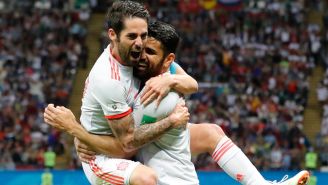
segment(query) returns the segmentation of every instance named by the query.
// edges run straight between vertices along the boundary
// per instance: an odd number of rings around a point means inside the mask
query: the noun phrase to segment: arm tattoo
[[[134,150],[134,149],[142,147],[142,146],[155,140],[162,136],[165,132],[172,128],[170,122],[168,118],[165,118],[161,120],[151,124],[146,124],[139,127],[135,127],[133,116],[130,115],[123,118],[116,120],[110,120],[110,126],[115,137],[122,141],[125,137],[127,140],[128,142],[125,147],[127,147]],[[126,138],[127,137],[127,136],[132,138]]]
[[[151,124],[146,124],[139,127],[136,127],[134,133],[133,146],[135,147],[139,147],[143,145],[151,142],[160,137],[167,131],[170,129],[171,129],[171,123],[168,121],[170,120],[166,118]]]

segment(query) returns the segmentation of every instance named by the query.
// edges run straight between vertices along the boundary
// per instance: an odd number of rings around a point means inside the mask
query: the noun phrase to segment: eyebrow
[[[145,49],[148,54],[147,50],[148,51],[153,52],[150,54],[157,54],[157,51],[154,49],[150,47],[147,47],[146,45]]]

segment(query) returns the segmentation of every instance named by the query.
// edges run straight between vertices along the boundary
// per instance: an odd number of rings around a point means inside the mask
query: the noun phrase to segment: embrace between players
[[[198,185],[199,183],[195,169],[191,160],[191,153],[209,153],[222,169],[229,175],[242,184],[253,185],[277,184],[296,185],[305,185],[310,175],[307,171],[301,171],[293,177],[282,182],[272,182],[266,181],[246,156],[224,133],[218,125],[205,123],[197,124],[188,124],[189,113],[184,101],[177,94],[188,94],[196,92],[198,88],[197,82],[191,77],[175,62],[175,51],[179,42],[179,36],[173,27],[165,23],[157,21],[149,21],[149,14],[142,4],[131,1],[116,1],[109,9],[107,17],[108,27],[107,31],[110,43],[97,60],[86,79],[82,102],[80,124],[76,120],[72,112],[67,108],[49,104],[45,110],[44,116],[45,122],[74,136],[77,150],[82,163],[84,172],[91,184],[134,185],[173,185],[177,184],[188,185]],[[128,160],[133,155],[137,156],[138,161]]]

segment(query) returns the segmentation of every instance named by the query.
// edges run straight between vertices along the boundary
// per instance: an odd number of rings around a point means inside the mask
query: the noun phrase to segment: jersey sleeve
[[[129,106],[127,102],[125,97],[126,91],[123,85],[118,81],[112,80],[110,80],[104,83],[98,83],[95,87],[93,93],[94,98],[96,99],[99,104],[100,104],[104,114],[107,119],[119,119],[128,115],[132,112],[132,110]]]
[[[170,74],[176,74],[177,69],[181,67],[174,61],[173,61],[170,66],[170,70],[169,68],[170,72]]]

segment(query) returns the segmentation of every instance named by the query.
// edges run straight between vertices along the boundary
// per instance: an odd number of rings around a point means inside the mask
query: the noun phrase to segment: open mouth
[[[145,62],[141,62],[143,61],[139,62],[137,66],[138,70],[146,70],[148,68],[148,64]]]
[[[135,59],[139,59],[140,57],[141,52],[133,51],[130,52],[130,53],[133,58]]]

